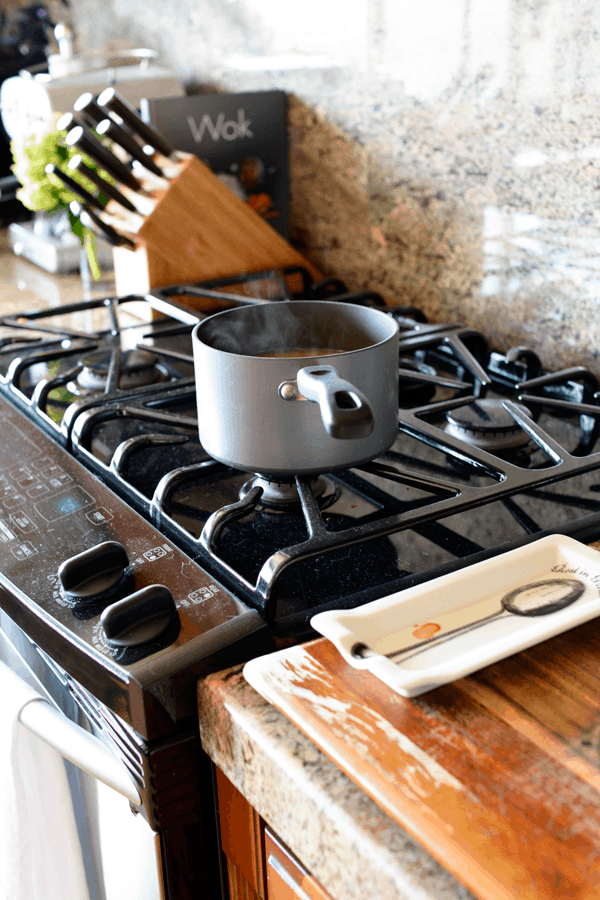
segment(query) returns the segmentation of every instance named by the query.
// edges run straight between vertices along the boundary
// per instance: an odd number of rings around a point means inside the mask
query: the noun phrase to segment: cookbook
[[[261,215],[277,231],[285,238],[289,237],[287,106],[285,91],[274,90],[261,92],[230,93],[203,93],[180,98],[141,99],[141,117],[156,127],[178,149],[195,155],[211,168],[220,179]]]

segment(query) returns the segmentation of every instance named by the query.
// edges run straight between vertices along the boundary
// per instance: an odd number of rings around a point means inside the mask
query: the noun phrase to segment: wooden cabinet
[[[216,772],[217,796],[221,841],[221,845],[227,861],[227,868],[231,900],[266,900],[265,875],[264,823],[243,796],[217,767]]]
[[[226,857],[230,896],[231,900],[332,900],[331,896],[323,889],[279,838],[268,827],[233,784],[217,769],[217,790],[222,849]]]
[[[331,896],[324,890],[276,835],[267,828],[265,830],[265,845],[267,892],[267,900],[332,900]]]

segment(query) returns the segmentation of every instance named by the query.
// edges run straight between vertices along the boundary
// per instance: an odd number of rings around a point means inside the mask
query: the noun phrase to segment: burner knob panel
[[[172,632],[174,637],[179,623],[179,617],[173,596],[167,587],[158,584],[146,587],[127,597],[112,604],[103,611],[100,621],[108,644],[114,648],[132,648],[162,639]]]
[[[108,602],[118,592],[130,587],[132,576],[126,551],[122,545],[115,541],[105,541],[63,562],[59,568],[58,575],[64,596],[74,606],[90,603],[96,603],[103,600]]]

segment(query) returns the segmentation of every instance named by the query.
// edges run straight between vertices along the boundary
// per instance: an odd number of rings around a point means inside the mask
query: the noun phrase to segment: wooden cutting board
[[[247,678],[260,693],[286,715],[395,820],[481,900],[542,900],[600,898],[600,620],[596,620],[484,669],[477,674],[411,700],[400,697],[367,672],[352,669],[326,638],[275,653],[249,663]]]

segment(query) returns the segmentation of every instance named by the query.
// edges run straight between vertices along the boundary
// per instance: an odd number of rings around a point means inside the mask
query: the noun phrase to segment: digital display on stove
[[[38,501],[35,505],[37,512],[47,521],[54,521],[64,517],[86,507],[93,505],[95,501],[93,497],[79,486],[74,486],[70,490],[48,498],[42,501]]]

